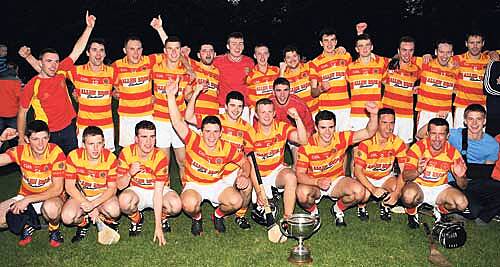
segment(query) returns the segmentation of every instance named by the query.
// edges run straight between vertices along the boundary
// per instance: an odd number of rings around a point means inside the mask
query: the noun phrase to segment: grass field
[[[24,248],[17,246],[18,237],[7,231],[0,232],[0,266],[149,266],[288,266],[287,259],[290,249],[298,243],[293,239],[281,245],[268,242],[265,230],[252,222],[252,228],[246,231],[240,230],[234,223],[232,218],[226,218],[227,233],[216,235],[208,215],[214,210],[208,204],[204,204],[203,214],[205,234],[200,237],[193,237],[190,233],[191,220],[183,214],[171,220],[173,232],[166,234],[167,244],[162,248],[152,242],[153,231],[153,212],[146,212],[146,224],[140,237],[128,238],[128,219],[122,216],[120,230],[122,237],[119,243],[113,246],[103,246],[96,243],[96,232],[93,226],[86,239],[78,244],[72,244],[70,240],[74,233],[74,228],[62,227],[66,241],[61,247],[54,249],[49,246],[47,230],[35,231],[33,242]],[[389,223],[380,220],[374,203],[369,203],[370,221],[361,223],[356,216],[354,208],[346,212],[347,228],[336,228],[328,211],[331,201],[323,200],[319,206],[322,217],[322,225],[319,231],[306,241],[306,245],[311,249],[314,260],[313,266],[430,266],[427,260],[428,246],[422,229],[414,230],[407,228],[405,215],[393,214],[393,220]],[[492,222],[489,226],[480,227],[472,223],[466,224],[468,239],[464,247],[450,250],[439,248],[454,266],[500,266],[500,223]],[[1,201],[15,195],[19,185],[19,173],[15,171],[1,176],[0,184]],[[179,191],[178,179],[173,178],[174,188]],[[298,207],[296,212],[303,212]]]

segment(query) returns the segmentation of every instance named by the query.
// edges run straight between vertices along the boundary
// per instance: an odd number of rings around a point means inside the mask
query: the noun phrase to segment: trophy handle
[[[286,236],[288,237],[292,237],[288,231],[289,227],[288,221],[285,220],[285,218],[283,218],[279,221],[279,225],[278,223],[281,232]]]
[[[320,216],[318,215],[316,215],[315,218],[315,224],[314,228],[313,233],[317,231],[320,228],[321,224]]]

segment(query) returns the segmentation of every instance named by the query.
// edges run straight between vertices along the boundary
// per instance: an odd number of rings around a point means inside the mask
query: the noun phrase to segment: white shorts
[[[44,201],[40,201],[40,202],[31,203],[34,209],[38,215],[41,215],[41,208],[43,204]],[[11,200],[17,201],[21,200],[25,198],[26,197],[22,195],[18,195],[16,196],[11,198]]]
[[[336,124],[335,129],[337,132],[344,131],[349,131],[351,126],[350,121],[350,115],[351,109],[348,108],[344,109],[328,110],[335,114],[336,120]],[[314,121],[314,116],[313,119]]]
[[[450,187],[452,187],[448,184],[445,184],[437,186],[423,186],[417,183],[417,184],[423,192],[424,196],[424,197],[423,203],[426,203],[430,205],[435,206],[437,197],[441,192]]]
[[[106,148],[113,152],[115,151],[114,131],[114,128],[110,128],[106,129],[102,129],[103,131],[105,144],[105,148]],[[79,147],[83,147],[83,139],[82,139],[84,128],[79,128],[78,131],[78,135],[77,137],[78,141],[78,145]]]
[[[464,114],[465,108],[461,107],[456,107],[455,110],[454,117],[453,115],[454,121],[453,128],[461,128],[465,127],[464,122]]]
[[[170,122],[154,121],[154,123],[156,127],[157,136],[156,141],[156,146],[160,148],[168,148],[171,146],[174,148],[180,148],[185,146]]]
[[[243,109],[241,116],[241,118],[252,125],[253,125],[253,123],[250,118],[250,111],[247,105]],[[223,114],[226,113],[225,110],[225,108],[219,108],[219,114]]]
[[[341,179],[345,178],[345,176],[339,176],[338,178],[332,181],[328,189],[326,190],[324,190],[320,189],[320,197],[314,201],[317,205],[321,200],[323,197],[327,197],[334,200],[338,200],[336,198],[332,196],[332,193],[334,189],[337,184]]]
[[[145,189],[140,187],[134,186],[129,187],[125,190],[130,190],[134,192],[139,197],[138,210],[141,211],[147,208],[154,208],[153,203],[153,201],[154,189]],[[173,192],[173,191],[170,187],[166,186],[164,186],[163,193],[164,196],[166,193]]]
[[[202,200],[207,200],[211,202],[212,206],[216,207],[220,204],[219,197],[222,192],[229,187],[233,187],[233,184],[229,184],[223,179],[211,184],[203,184],[192,182],[187,182],[183,190],[183,192],[187,190],[193,190],[200,194]]]
[[[121,116],[119,119],[119,144],[121,147],[125,147],[135,143],[135,128],[136,124],[143,120],[147,120],[148,121],[153,122],[153,118],[151,114],[146,116],[134,117],[129,117]],[[158,129],[157,131],[157,136],[158,134]]]
[[[436,112],[432,112],[423,110],[419,112],[419,114],[417,126],[417,131],[429,122],[431,119],[436,118],[438,113]],[[452,113],[450,112],[448,112],[446,119],[448,121],[450,129],[453,125]]]
[[[391,174],[390,174],[386,176],[381,178],[382,179],[374,179],[367,177],[366,177],[369,182],[375,187],[382,187],[382,185],[390,178],[394,176]]]
[[[281,189],[276,186],[276,180],[279,173],[284,169],[290,167],[287,167],[283,165],[279,165],[276,169],[272,171],[269,175],[262,177],[263,186],[265,191],[266,195],[269,199],[273,197],[272,192],[272,187],[273,187],[277,188],[279,192],[283,192],[284,190],[285,189]],[[257,196],[255,190],[256,189],[252,190],[252,203],[256,203],[257,200]]]
[[[350,129],[351,131],[355,131],[363,129],[367,126],[369,119],[368,117],[351,117],[350,120],[351,127]]]
[[[412,118],[402,118],[396,117],[395,122],[394,131],[393,131],[395,135],[401,138],[405,144],[409,144],[413,142],[414,130],[414,123]]]

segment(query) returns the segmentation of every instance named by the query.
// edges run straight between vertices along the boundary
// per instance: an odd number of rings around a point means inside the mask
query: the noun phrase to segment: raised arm
[[[185,121],[186,121],[191,124],[196,125],[195,108],[196,101],[198,96],[205,90],[206,90],[206,82],[205,84],[201,83],[202,84],[199,83],[194,86],[194,90],[188,103],[187,106],[185,113]]]
[[[162,47],[165,43],[165,42],[168,38],[168,36],[163,28],[161,15],[158,15],[158,17],[152,19],[150,23],[150,26],[157,31],[162,43]]]
[[[168,103],[168,108],[170,116],[171,121],[174,128],[181,138],[184,139],[187,135],[189,131],[188,125],[184,120],[180,112],[176,102],[176,94],[178,93],[179,85],[179,77],[174,81],[170,80],[167,85],[166,91]]]
[[[41,69],[41,66],[39,61],[31,54],[31,50],[30,47],[24,46],[22,46],[19,50],[18,52],[20,56],[26,60],[35,70],[36,72],[40,73]]]
[[[89,13],[87,10],[85,19],[86,23],[86,27],[82,34],[75,44],[72,51],[69,56],[72,60],[73,62],[77,62],[76,61],[83,52],[84,51],[88,41],[91,33],[95,25],[96,17],[93,15],[89,15]]]
[[[298,144],[303,145],[307,144],[307,140],[308,136],[307,135],[307,131],[303,122],[299,114],[296,109],[292,107],[288,109],[287,113],[291,118],[295,120],[297,128],[296,131],[292,132],[290,136],[290,141],[294,142]]]
[[[7,141],[12,139],[17,136],[17,132],[15,129],[11,128],[6,128],[2,133],[0,136],[0,148],[3,144],[3,143]],[[13,162],[10,156],[9,157],[6,153],[2,153],[1,155],[0,153],[0,166],[4,166]]]
[[[375,133],[377,129],[378,125],[377,119],[378,107],[376,102],[367,102],[365,106],[370,115],[368,123],[366,127],[366,128],[359,130],[354,132],[353,137],[353,143],[357,143],[372,137]]]
[[[24,138],[25,137],[26,121],[26,117],[28,110],[28,108],[24,108],[21,106],[20,106],[18,111],[17,120],[17,125],[18,133],[19,137],[18,142],[19,145],[25,144],[26,142]]]

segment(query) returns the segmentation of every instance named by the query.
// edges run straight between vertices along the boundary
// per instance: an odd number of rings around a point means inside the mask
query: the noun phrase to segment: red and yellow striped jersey
[[[84,65],[76,66],[75,68],[68,72],[68,76],[74,85],[78,99],[79,107],[77,117],[77,127],[82,129],[88,126],[97,126],[103,129],[113,128],[113,123],[111,105],[111,94],[115,80],[115,73],[113,68],[103,64],[98,72],[94,72],[88,63]]]
[[[294,127],[287,123],[282,121],[274,121],[271,127],[271,132],[267,134],[263,132],[259,123],[254,124],[255,131],[252,132],[252,143],[253,141],[255,155],[258,167],[263,178],[268,175],[274,170],[284,163],[284,157],[285,145],[291,134],[295,129]]]
[[[130,181],[130,185],[153,190],[156,181],[165,182],[165,186],[169,186],[168,167],[168,160],[164,152],[157,148],[156,148],[148,155],[147,159],[141,158],[139,154],[140,152],[137,144],[133,144],[126,147],[121,150],[118,160],[118,164],[117,173],[120,175],[127,175],[130,169],[131,164],[137,162],[141,163],[141,171],[132,177]]]
[[[423,110],[432,112],[447,111],[451,111],[452,99],[453,90],[454,90],[458,75],[458,68],[451,67],[451,61],[449,64],[450,66],[441,66],[437,60],[438,59],[434,59],[427,64],[422,64],[420,82],[417,101],[416,110],[419,111]]]
[[[350,85],[351,95],[351,117],[367,117],[367,114],[365,110],[365,106],[366,102],[373,101],[380,103],[381,97],[382,80],[387,76],[387,71],[388,59],[377,55],[367,64],[362,63],[360,59],[358,59],[349,64],[347,68],[347,79]]]
[[[485,70],[490,58],[487,54],[483,53],[479,59],[473,59],[468,52],[460,55],[454,56],[454,61],[458,63],[459,69],[456,87],[456,97],[454,102],[454,106],[464,108],[471,104],[475,104],[486,105],[486,97],[483,92],[483,82]]]
[[[451,171],[452,164],[456,161],[461,159],[460,153],[450,144],[446,142],[442,151],[436,155],[433,155],[430,150],[430,141],[427,137],[426,139],[421,140],[411,146],[407,153],[407,161],[404,168],[406,170],[416,170],[420,158],[430,159],[423,173],[415,179],[415,182],[424,186],[437,186],[448,183],[448,172]]]
[[[380,136],[377,132],[372,138],[362,141],[359,145],[354,157],[355,164],[362,167],[365,176],[372,179],[380,179],[389,175],[392,170],[394,161],[397,157],[398,163],[406,163],[406,153],[407,147],[401,138],[395,135],[390,136],[385,144],[380,144]]]
[[[299,66],[294,70],[287,69],[284,74],[284,78],[288,79],[290,83],[290,92],[298,97],[307,104],[308,107],[312,114],[316,113],[318,109],[318,99],[312,97],[311,92],[311,78],[309,64],[299,63]]]
[[[206,65],[200,62],[190,59],[189,60],[192,68],[196,75],[196,79],[200,82],[207,82],[207,91],[200,94],[197,99],[195,107],[195,114],[208,115],[215,115],[219,114],[219,106],[218,99],[219,87],[220,73],[217,67],[213,65]]]
[[[413,57],[410,64],[400,65],[400,68],[393,70],[388,70],[387,78],[383,81],[385,86],[383,100],[383,107],[391,108],[396,112],[396,117],[403,118],[413,118],[413,90],[416,82],[419,78],[420,72],[420,68],[422,59]]]
[[[244,157],[243,153],[239,151],[238,147],[228,142],[220,140],[217,143],[214,151],[210,151],[203,140],[201,136],[190,130],[184,139],[186,146],[185,176],[182,180],[186,182],[192,182],[202,184],[212,184],[222,179],[225,166],[231,163],[239,163]]]
[[[309,176],[314,179],[329,178],[333,181],[339,177],[344,175],[344,167],[343,167],[345,156],[345,152],[352,143],[353,141],[353,132],[349,131],[343,132],[334,132],[331,143],[325,147],[321,146],[319,142],[319,137],[317,133],[313,134],[309,139],[306,145],[299,147],[298,153],[298,157],[296,165],[297,168],[306,168]]]
[[[252,108],[254,108],[257,101],[264,98],[270,98],[273,94],[273,83],[275,79],[279,77],[279,68],[275,66],[268,66],[264,73],[259,70],[258,65],[255,65],[246,78],[246,82],[248,86],[248,96],[247,105]]]
[[[319,96],[319,110],[330,110],[345,109],[350,107],[350,101],[348,93],[346,75],[347,66],[353,61],[349,52],[342,55],[338,54],[331,55],[327,55],[323,53],[308,63],[310,66],[311,79],[314,79],[318,81],[318,86],[321,86],[321,82],[329,82],[330,89]]]
[[[66,166],[65,179],[74,179],[80,186],[83,190],[85,195],[90,197],[99,195],[107,189],[107,183],[116,182],[117,168],[117,162],[116,157],[112,152],[107,149],[103,148],[99,159],[96,164],[90,162],[84,148],[79,148],[70,152],[66,160]]]
[[[170,117],[168,109],[168,104],[166,90],[169,80],[175,81],[179,75],[180,79],[179,84],[179,90],[177,94],[176,101],[179,110],[183,117],[186,107],[184,99],[184,91],[190,80],[187,71],[179,60],[177,68],[173,69],[167,68],[166,64],[162,62],[155,64],[152,69],[152,79],[154,82],[154,93],[155,99],[153,116],[156,121],[170,122]]]
[[[133,64],[128,61],[126,57],[116,61],[112,65],[116,73],[116,82],[115,84],[120,94],[119,101],[118,113],[120,116],[133,117],[138,117],[150,115],[153,113],[151,86],[151,70],[154,64],[160,62],[162,58],[160,54],[154,54],[142,57],[140,62],[137,64]]]
[[[7,150],[6,153],[12,161],[17,163],[20,168],[22,177],[20,189],[18,194],[25,196],[41,193],[47,190],[52,184],[53,178],[64,178],[65,162],[66,158],[62,150],[55,144],[49,143],[40,160],[35,158],[29,144],[20,145]]]

